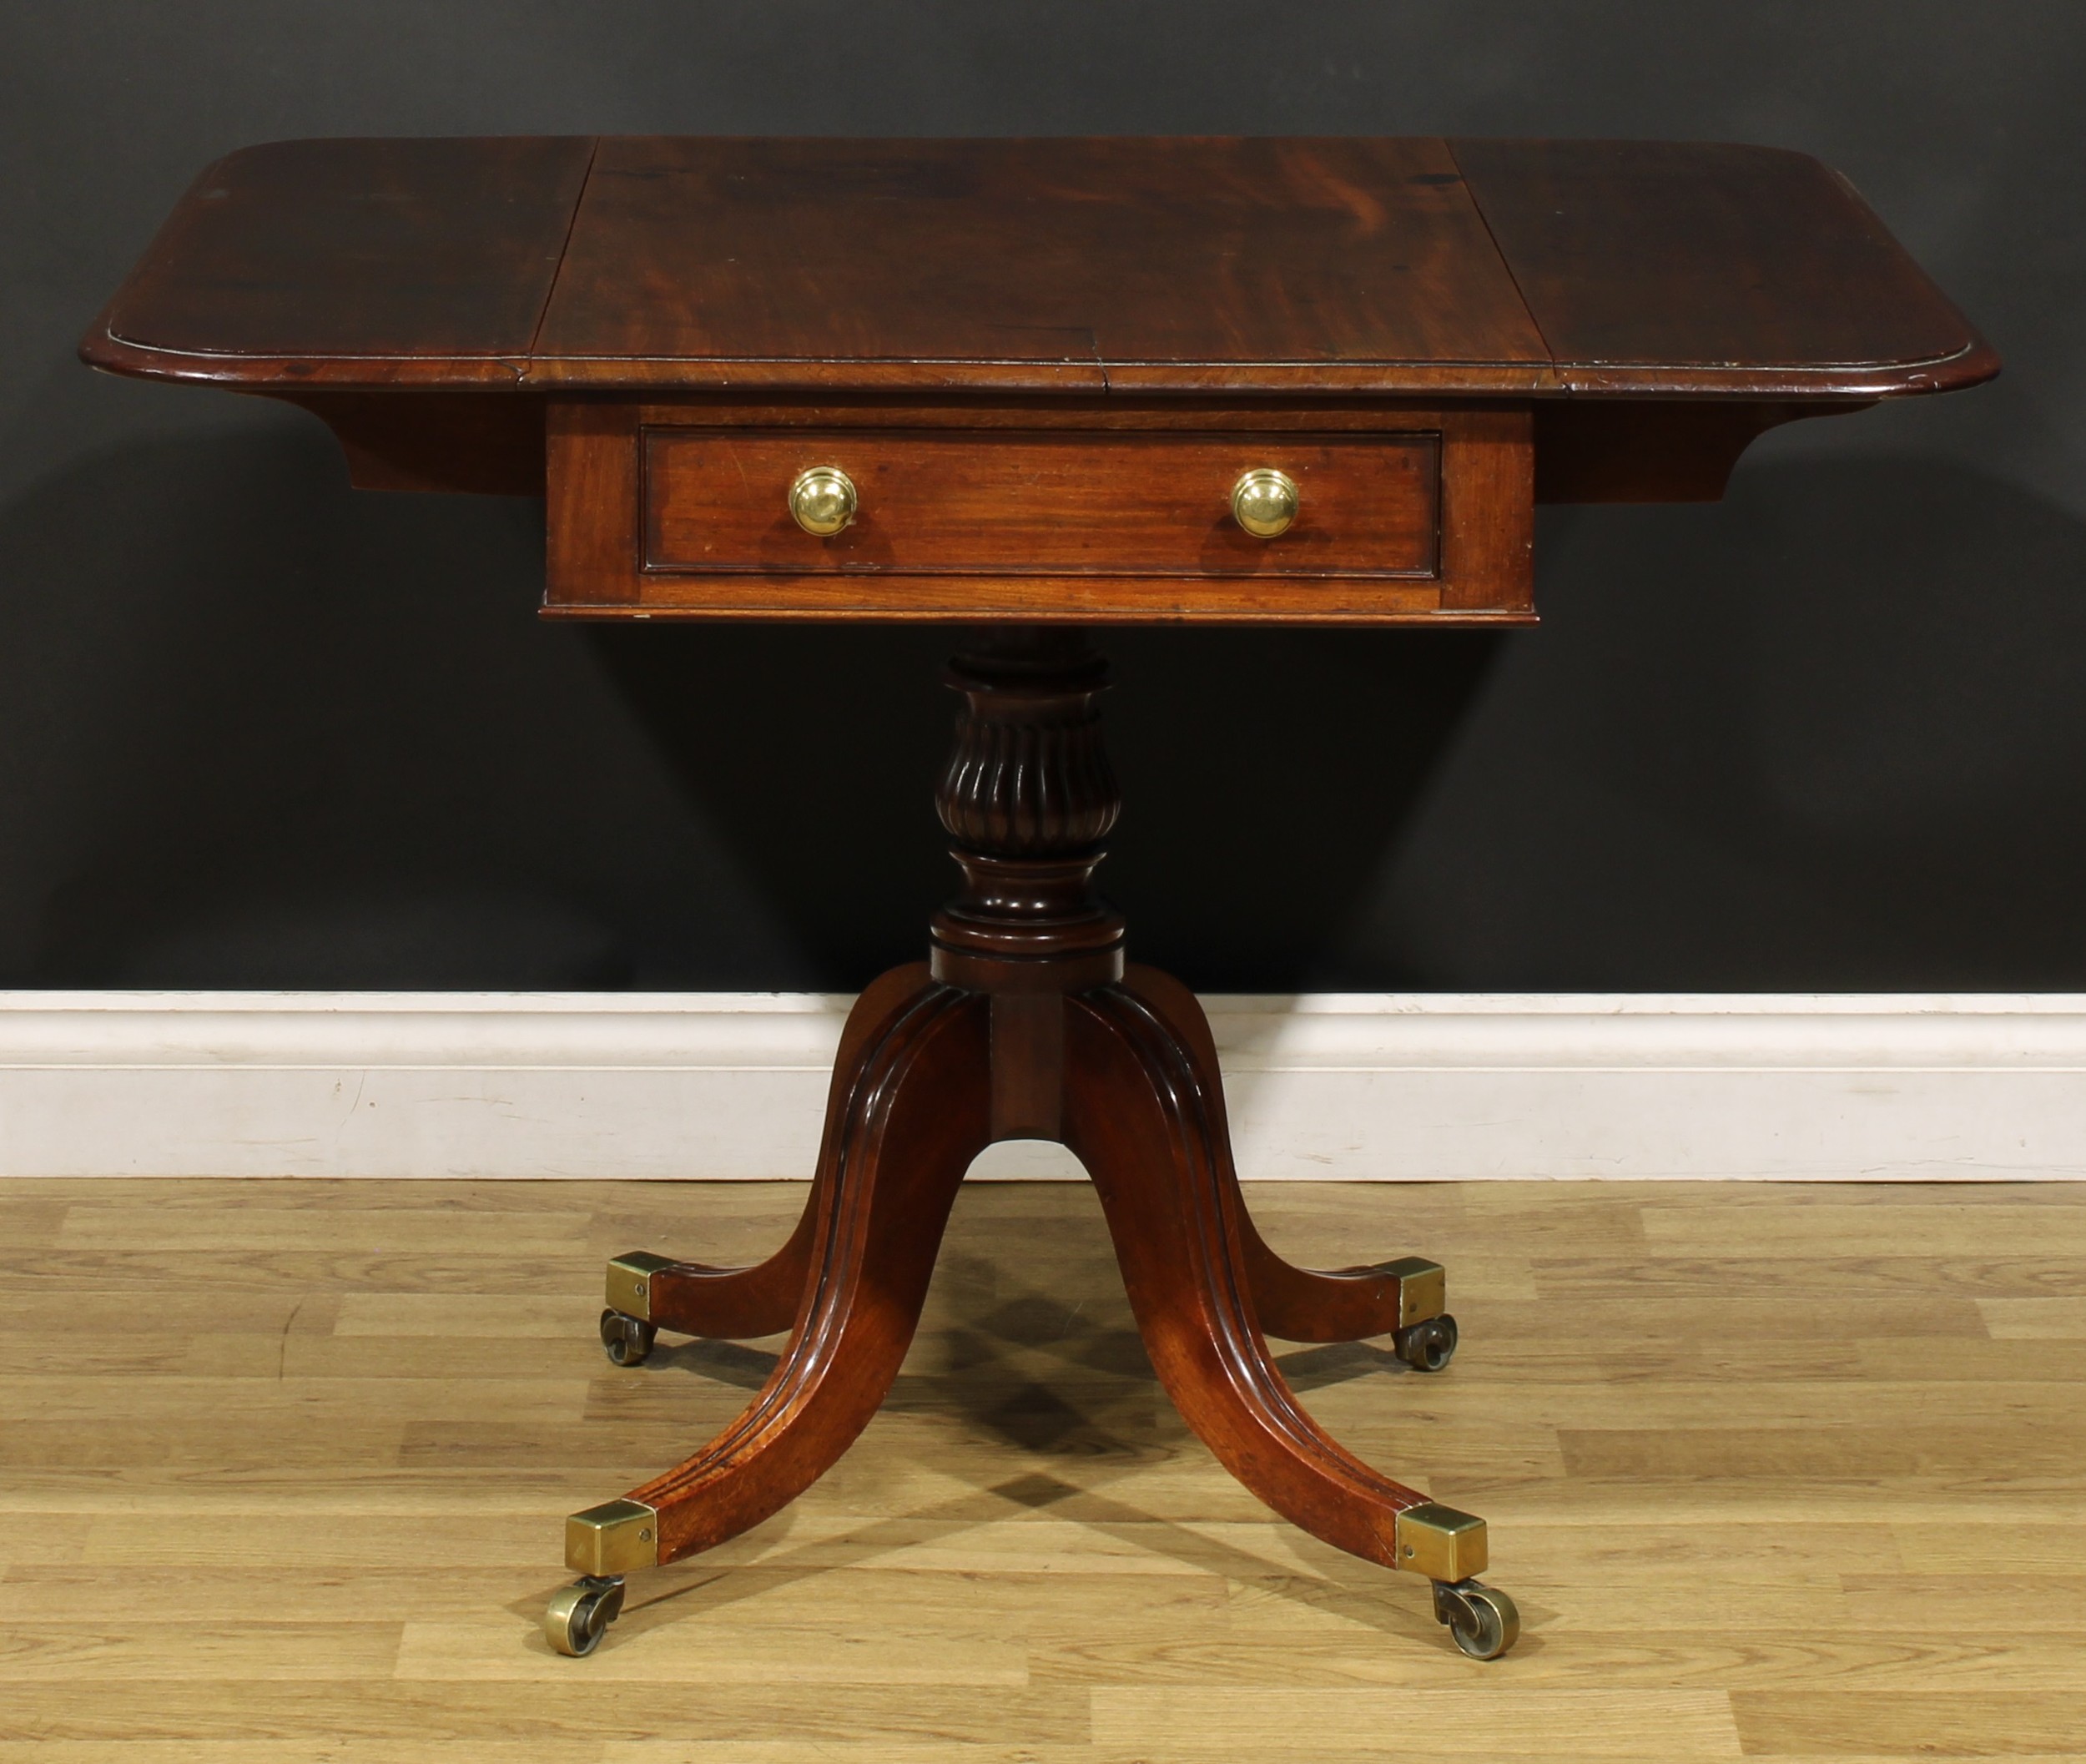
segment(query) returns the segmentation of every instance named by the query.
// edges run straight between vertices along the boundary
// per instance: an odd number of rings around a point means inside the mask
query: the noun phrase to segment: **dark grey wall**
[[[718,4],[232,0],[7,0],[0,38],[0,985],[849,987],[919,949],[921,916],[950,882],[926,798],[945,728],[936,632],[597,632],[536,623],[541,532],[528,503],[351,494],[326,434],[308,418],[224,395],[101,379],[75,365],[73,342],[197,169],[237,144],[303,134],[589,131],[839,133],[1316,132],[1666,135],[1781,144],[1842,168],[2008,359],[1997,386],[1787,431],[1758,446],[1721,507],[1556,511],[1541,528],[1539,631],[1514,636],[1133,633],[1118,638],[1111,737],[1131,801],[1106,875],[1143,955],[1207,987],[2085,987],[2086,663],[2085,12],[2073,0],[1334,3],[923,0]]]

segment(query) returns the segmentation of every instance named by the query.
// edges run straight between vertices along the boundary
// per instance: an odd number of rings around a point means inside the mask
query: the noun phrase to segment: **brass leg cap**
[[[675,1266],[672,1259],[646,1252],[630,1252],[610,1259],[606,1267],[605,1303],[612,1309],[643,1322],[651,1322],[651,1278],[656,1272]]]
[[[1489,1552],[1485,1520],[1437,1503],[1428,1502],[1398,1512],[1395,1523],[1396,1566],[1438,1581],[1456,1583],[1469,1580],[1488,1567]]]
[[[1403,1329],[1442,1314],[1445,1310],[1445,1271],[1441,1264],[1419,1257],[1406,1257],[1383,1264],[1382,1271],[1398,1278],[1398,1324]]]
[[[583,1575],[598,1578],[614,1576],[657,1565],[658,1560],[658,1513],[649,1505],[621,1498],[571,1515],[566,1524],[566,1555],[567,1565]]]

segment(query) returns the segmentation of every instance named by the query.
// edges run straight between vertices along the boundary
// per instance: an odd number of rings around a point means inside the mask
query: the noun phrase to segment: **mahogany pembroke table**
[[[894,140],[554,138],[295,141],[239,151],[202,174],[83,344],[94,367],[287,399],[330,425],[361,487],[543,496],[551,618],[920,620],[965,627],[947,678],[963,701],[937,801],[963,885],[932,922],[927,960],[874,980],[847,1022],[809,1200],[789,1242],[760,1266],[733,1270],[632,1252],[609,1263],[602,1338],[617,1364],[642,1361],[658,1328],[722,1338],[792,1333],[774,1373],[738,1420],[679,1467],[567,1521],[570,1586],[546,1619],[552,1646],[585,1655],[622,1608],[626,1574],[717,1545],[775,1513],[837,1460],[883,1400],[913,1334],[953,1195],[980,1149],[1005,1137],[1061,1140],[1096,1182],[1151,1363],[1190,1425],[1254,1494],[1321,1540],[1432,1581],[1434,1612],[1467,1654],[1496,1657],[1516,1636],[1512,1600],[1484,1584],[1485,1525],[1363,1465],[1312,1422],[1271,1360],[1265,1343],[1386,1337],[1413,1367],[1439,1371],[1457,1345],[1439,1264],[1415,1257],[1327,1273],[1292,1268],[1262,1242],[1241,1201],[1210,1031],[1186,987],[1126,960],[1124,925],[1092,885],[1119,804],[1096,716],[1106,673],[1086,633],[1111,622],[1220,622],[1449,627],[1530,623],[1535,503],[1716,499],[1748,441],[1775,424],[1988,379],[1997,358],[1842,179],[1806,156],[1741,146],[1593,141],[1161,139]]]

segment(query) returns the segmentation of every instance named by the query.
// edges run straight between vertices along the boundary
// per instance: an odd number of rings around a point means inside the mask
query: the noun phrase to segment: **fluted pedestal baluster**
[[[963,698],[953,752],[937,791],[937,807],[965,880],[962,893],[932,920],[932,970],[948,983],[990,991],[1070,991],[1121,977],[1123,922],[1094,892],[1094,874],[1121,803],[1103,747],[1097,700],[1106,686],[1106,667],[1079,633],[1045,630],[982,639],[953,660],[947,680]]]

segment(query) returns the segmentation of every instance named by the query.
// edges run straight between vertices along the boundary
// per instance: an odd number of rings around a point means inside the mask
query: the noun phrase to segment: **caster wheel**
[[[1394,1350],[1400,1359],[1418,1370],[1432,1373],[1444,1368],[1454,1354],[1459,1338],[1458,1327],[1453,1316],[1444,1314],[1398,1330],[1393,1334]]]
[[[621,1577],[583,1577],[552,1597],[544,1619],[545,1636],[554,1652],[571,1657],[583,1657],[593,1651],[607,1628],[619,1615],[624,1601],[624,1584]]]
[[[1447,1625],[1459,1650],[1475,1660],[1491,1660],[1504,1655],[1514,1644],[1519,1635],[1519,1610],[1509,1596],[1472,1578],[1459,1582],[1433,1582],[1434,1608],[1438,1620]]]
[[[622,1368],[642,1363],[651,1353],[658,1333],[654,1325],[612,1309],[603,1310],[600,1321],[600,1336],[609,1361]]]

